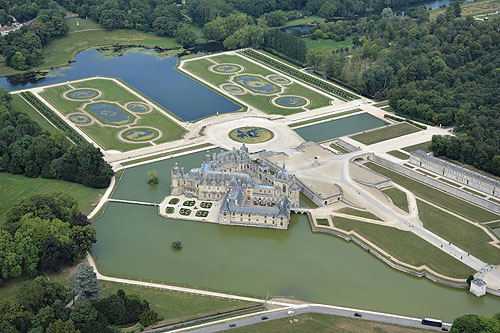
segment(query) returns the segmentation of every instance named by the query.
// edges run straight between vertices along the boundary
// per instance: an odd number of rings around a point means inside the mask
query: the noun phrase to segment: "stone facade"
[[[479,278],[472,279],[469,291],[478,297],[482,296],[486,294],[486,291],[487,285],[485,281]]]
[[[284,165],[277,173],[271,173],[268,167],[251,159],[247,148],[244,144],[240,149],[235,149],[217,154],[206,154],[200,168],[192,169],[187,173],[176,164],[171,172],[172,179],[171,190],[172,195],[184,195],[196,197],[201,200],[216,201],[221,201],[221,207],[218,219],[219,224],[232,224],[274,228],[281,229],[287,229],[290,217],[290,207],[299,207],[299,195],[300,189],[293,176],[289,175]]]
[[[431,156],[420,150],[414,152],[412,151],[409,162],[423,169],[432,171],[440,175],[493,196],[500,198],[500,182],[493,179],[458,166],[435,157]]]

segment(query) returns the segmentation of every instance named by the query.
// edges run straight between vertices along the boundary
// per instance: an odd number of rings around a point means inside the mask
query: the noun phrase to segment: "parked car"
[[[269,318],[267,316],[263,316],[262,315],[261,320],[266,320]]]
[[[294,313],[294,311],[292,310],[290,310],[286,313],[289,315],[295,314]]]
[[[230,322],[229,327],[236,327],[236,323],[231,323]]]
[[[442,327],[441,330],[444,331],[448,331],[448,328],[444,327]]]
[[[354,315],[356,317],[362,317],[362,314],[357,312],[355,312]]]

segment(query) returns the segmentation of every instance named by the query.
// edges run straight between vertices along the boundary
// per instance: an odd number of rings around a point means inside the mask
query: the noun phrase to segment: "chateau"
[[[290,217],[290,207],[299,207],[299,195],[300,189],[296,182],[294,177],[287,172],[285,165],[273,174],[268,167],[250,158],[248,149],[243,143],[242,148],[216,154],[206,154],[200,168],[192,169],[187,173],[176,164],[171,172],[171,194],[192,196],[201,200],[216,201],[221,201],[221,206],[218,218],[218,223],[223,224],[246,225],[282,229],[287,229]]]

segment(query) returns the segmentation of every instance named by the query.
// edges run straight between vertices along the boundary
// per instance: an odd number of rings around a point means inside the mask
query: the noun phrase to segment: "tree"
[[[187,24],[181,23],[180,23],[177,28],[175,35],[176,41],[183,45],[183,46],[190,45],[194,44],[196,39],[196,35]]]
[[[287,20],[287,18],[286,13],[281,10],[277,10],[279,11],[273,11],[267,14],[266,17],[266,21],[268,26],[272,27],[276,27],[281,26],[285,24]]]
[[[71,229],[70,234],[70,238],[72,242],[72,246],[73,252],[77,258],[81,258],[85,257],[87,253],[92,247],[92,245],[97,242],[96,233],[96,228],[89,225],[85,226],[75,226]]]
[[[158,315],[154,310],[148,309],[144,311],[143,311],[139,317],[139,320],[142,325],[146,327],[156,323],[157,319],[158,319]]]
[[[122,10],[116,9],[105,9],[107,10],[102,10],[99,20],[99,22],[103,28],[108,29],[119,29],[124,28],[125,17],[126,18],[125,14]]]
[[[180,241],[173,241],[172,244],[172,249],[175,250],[179,250],[183,247],[182,246]]]
[[[157,171],[155,170],[152,170],[148,171],[148,184],[151,185],[158,184],[158,178]]]
[[[173,36],[177,26],[177,21],[165,16],[161,16],[156,18],[153,22],[153,29],[157,35],[162,36]]]
[[[482,328],[481,322],[479,316],[472,314],[464,315],[459,317],[454,320],[451,328],[449,333],[480,333]]]
[[[27,64],[26,66],[26,61],[25,57],[21,52],[17,51],[14,56],[10,59],[10,66],[15,69],[20,70],[24,70],[28,68]]]
[[[79,295],[79,300],[94,300],[99,298],[101,294],[101,287],[99,286],[95,271],[89,264],[85,263],[80,263],[71,278],[71,285],[76,295]]]
[[[98,311],[94,308],[90,302],[85,300],[81,300],[76,303],[74,308],[70,316],[71,319],[74,323],[77,328],[81,327],[87,323],[92,322],[97,320]]]
[[[51,323],[50,323],[46,330],[46,333],[76,333],[78,332],[71,321],[63,321],[59,319],[55,321]]]
[[[13,236],[5,230],[0,230],[0,281],[7,278],[12,277],[17,277],[21,275],[22,269],[22,257],[16,252],[16,248],[13,240]]]
[[[45,238],[43,246],[43,253],[41,259],[42,269],[55,272],[59,272],[62,266],[71,266],[73,263],[73,251],[72,247],[68,244],[61,244],[57,238],[53,236],[49,236],[48,238]]]
[[[24,282],[17,294],[17,299],[22,306],[33,313],[37,313],[41,309],[52,304],[57,300],[65,301],[68,296],[68,290],[63,286],[55,282],[49,281],[44,277],[40,276],[30,281]]]
[[[126,313],[126,310],[123,299],[117,295],[111,295],[96,302],[94,305],[97,310],[105,315],[110,324],[117,325],[122,324]]]

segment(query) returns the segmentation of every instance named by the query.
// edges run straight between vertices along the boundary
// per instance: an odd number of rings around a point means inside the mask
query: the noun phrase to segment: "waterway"
[[[335,119],[317,124],[303,127],[294,130],[305,140],[310,141],[319,142],[339,137],[380,127],[388,124],[382,120],[367,113],[362,113],[338,119]]]
[[[466,291],[443,287],[424,278],[416,278],[392,269],[356,245],[329,235],[311,233],[306,216],[295,216],[287,231],[230,226],[166,219],[158,216],[156,208],[114,203],[109,205],[103,217],[94,222],[97,232],[97,243],[93,246],[93,251],[105,273],[128,278],[164,281],[206,288],[247,293],[264,297],[268,294],[330,304],[339,305],[419,317],[426,316],[451,321],[457,316],[468,313],[475,313],[489,316],[500,310],[500,298],[491,296],[476,297]],[[175,158],[127,169],[113,194],[113,198],[130,199],[158,202],[170,192],[170,171],[176,161],[187,169],[198,167],[204,152]],[[147,171],[157,169],[160,183],[156,186],[147,185]],[[182,251],[173,252],[170,247],[174,240],[181,240],[183,247]]]
[[[239,106],[213,91],[175,70],[178,58],[174,56],[166,56],[153,50],[133,48],[125,51],[118,56],[100,52],[96,49],[86,50],[76,55],[76,61],[67,66],[51,70],[45,78],[34,82],[12,83],[6,77],[0,78],[0,86],[10,91],[41,86],[94,76],[118,77],[162,106],[169,110],[184,120],[189,121],[212,115],[240,110]]]

